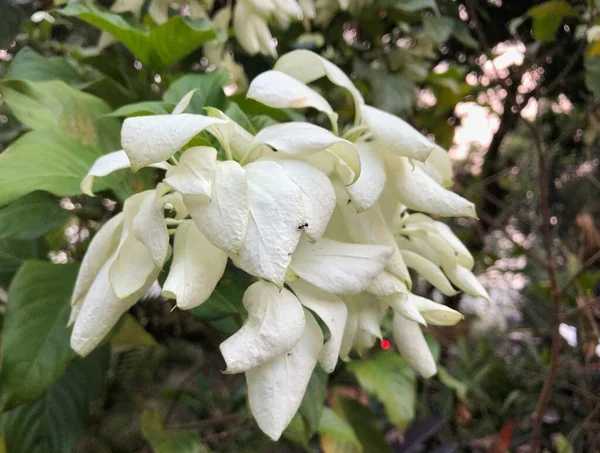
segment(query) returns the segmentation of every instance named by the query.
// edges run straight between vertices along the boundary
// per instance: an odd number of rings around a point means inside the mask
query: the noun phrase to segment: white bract
[[[191,96],[187,95],[171,114],[126,118],[121,135],[123,150],[99,157],[82,183],[82,190],[91,195],[94,179],[127,168],[156,167],[165,173],[157,188],[133,195],[123,204],[123,212],[110,219],[94,237],[81,266],[72,301],[72,348],[84,356],[102,341],[123,314],[153,285],[163,268],[166,276],[161,294],[182,309],[190,309],[208,301],[225,272],[228,261],[257,279],[246,289],[242,302],[249,316],[241,329],[220,345],[227,366],[225,373],[246,373],[250,408],[261,429],[276,441],[298,409],[315,366],[332,373],[340,358],[348,361],[356,350],[362,356],[383,336],[381,324],[384,317],[392,315],[393,336],[400,354],[424,377],[435,375],[437,367],[421,330],[424,325],[453,325],[463,317],[452,309],[411,293],[413,270],[441,292],[451,297],[460,289],[472,295],[487,298],[487,293],[472,272],[475,260],[449,227],[432,216],[475,216],[474,205],[449,190],[453,170],[447,153],[399,118],[368,105],[350,79],[335,65],[310,51],[300,50],[284,55],[271,70],[257,77],[251,84],[247,96],[275,108],[311,109],[326,116],[331,129],[302,121],[270,125],[253,135],[216,108],[206,108],[207,115],[183,113]],[[246,14],[246,33],[260,34],[248,41],[252,48],[267,51],[266,18],[273,17],[280,21],[297,13],[293,2],[236,1],[236,14]],[[307,85],[322,77],[347,92],[355,116],[345,125],[324,97]],[[203,133],[215,146],[195,146],[191,140]]]

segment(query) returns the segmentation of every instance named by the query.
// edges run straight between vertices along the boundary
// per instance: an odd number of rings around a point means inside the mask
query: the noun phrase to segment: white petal
[[[388,245],[392,247],[392,254],[386,265],[387,270],[410,286],[411,282],[408,270],[403,260],[393,235],[385,221],[378,205],[376,204],[367,210],[359,213],[355,207],[350,201],[345,193],[338,184],[334,184],[337,198],[337,204],[343,216],[351,238],[356,242],[360,243],[379,244]]]
[[[246,96],[271,107],[280,108],[301,108],[312,107],[326,114],[329,118],[332,124],[337,124],[337,120],[338,116],[326,100],[318,93],[301,82],[290,76],[280,71],[271,70],[262,73],[253,80],[250,85]]]
[[[99,271],[84,300],[74,325],[70,342],[72,349],[81,356],[86,356],[96,347],[117,323],[121,315],[127,311],[146,291],[156,278],[158,270],[149,276],[146,282],[135,292],[124,299],[119,299],[111,287],[108,276],[112,260],[110,258]]]
[[[244,294],[243,299],[244,306],[248,312],[248,319],[239,331],[230,337],[220,345],[220,350],[227,365],[226,373],[236,373],[243,372],[260,365],[290,351],[300,339],[305,328],[305,317],[302,306],[294,294],[285,288],[281,290],[271,283],[260,281],[251,285]]]
[[[304,231],[312,241],[316,241],[321,238],[333,213],[336,203],[335,193],[332,184],[327,176],[310,164],[304,161],[290,160],[277,160],[278,164],[283,168],[289,178],[298,185],[302,192],[302,196],[305,218],[305,224]]]
[[[401,315],[410,320],[423,325],[427,324],[425,319],[418,309],[412,298],[412,293],[401,294],[394,295],[381,299],[386,303],[396,312],[400,313]]]
[[[215,148],[203,146],[188,148],[181,156],[178,165],[170,167],[163,182],[184,195],[202,195],[211,198],[212,186],[215,179],[216,172],[217,152]]]
[[[410,294],[410,298],[419,311],[427,322],[433,325],[449,326],[454,325],[464,319],[464,317],[461,313],[446,306],[416,295]]]
[[[337,363],[347,318],[347,308],[343,301],[337,297],[310,284],[301,280],[297,280],[289,285],[290,286],[302,304],[307,308],[315,312],[328,328],[330,333],[330,337],[324,345],[319,357],[319,362],[326,373],[332,373]]]
[[[409,208],[415,210],[444,217],[457,216],[476,217],[475,205],[455,193],[442,187],[419,167],[411,165],[408,159],[396,156],[390,156],[387,160],[388,168],[388,176],[392,181],[399,201]]]
[[[437,373],[437,369],[435,361],[418,323],[408,319],[395,311],[393,319],[393,335],[394,341],[401,355],[407,360],[411,367],[420,373],[423,377],[427,378],[431,377]]]
[[[215,136],[224,149],[229,149],[235,159],[239,161],[244,158],[248,150],[251,148],[254,138],[251,134],[221,111],[212,107],[205,107],[208,116],[221,119],[225,122],[209,126],[208,131]]]
[[[90,243],[80,266],[71,301],[72,310],[70,319],[68,325],[72,325],[78,314],[82,303],[86,296],[97,275],[110,257],[114,253],[119,241],[122,229],[123,215],[124,214],[120,213],[104,224],[94,237]]]
[[[405,263],[409,268],[413,269],[421,275],[431,284],[441,291],[444,295],[451,296],[456,295],[457,291],[452,286],[440,268],[432,262],[413,252],[404,249],[401,253]]]
[[[350,198],[357,209],[360,212],[370,208],[377,202],[382,192],[386,182],[386,176],[383,161],[372,147],[370,143],[363,142],[355,144],[360,157],[360,176],[353,184],[346,186],[346,190]]]
[[[382,339],[382,334],[380,328],[381,310],[381,306],[375,298],[367,294],[362,294],[355,296],[351,296],[347,301],[351,300],[357,312],[357,331],[354,340],[354,346],[359,355],[363,355],[365,351],[373,347],[377,339]]]
[[[305,220],[302,198],[302,192],[298,186],[290,180],[283,169],[278,163],[270,161],[261,161],[249,164],[245,167],[248,185],[248,191],[250,214],[246,236],[238,256],[232,257],[234,264],[254,276],[266,279],[281,287],[284,281],[286,271],[291,261],[291,256],[299,240]]]
[[[140,290],[146,283],[149,278],[157,269],[154,259],[146,245],[133,234],[133,225],[143,203],[147,200],[154,200],[154,191],[146,191],[134,195],[125,201],[123,208],[123,229],[120,242],[114,259],[111,264],[108,272],[110,283],[118,298],[125,299]]]
[[[163,185],[159,184],[156,190],[144,192],[142,194],[147,194],[141,203],[139,209],[133,221],[133,235],[146,246],[153,260],[156,267],[162,268],[169,252],[169,237],[167,228],[164,219],[164,204],[161,199],[161,197],[166,189]]]
[[[385,150],[397,155],[413,158],[420,161],[425,161],[437,145],[433,143],[405,121],[393,115],[370,106],[364,105],[361,109],[362,117],[365,122],[370,128],[375,138]]]
[[[334,84],[348,90],[353,97],[357,116],[360,117],[360,108],[364,104],[364,100],[362,96],[348,77],[340,68],[319,55],[308,50],[301,49],[292,51],[280,57],[276,63],[274,69],[285,73],[302,82],[307,84],[325,76]]]
[[[216,165],[216,172],[215,179],[212,189],[210,203],[202,196],[184,196],[184,202],[189,211],[192,218],[202,233],[216,246],[226,251],[237,253],[241,248],[248,228],[249,214],[248,187],[246,177],[246,171],[236,161],[219,161]]]
[[[324,290],[336,294],[356,294],[364,291],[372,279],[383,270],[392,250],[390,246],[343,243],[327,239],[322,239],[316,243],[312,244],[302,240],[293,255],[290,267],[297,275]]]
[[[175,115],[183,113],[188,106],[194,94],[197,90],[198,89],[193,89],[188,92],[177,104],[174,108],[170,114]]]
[[[94,178],[106,176],[118,170],[123,169],[130,168],[131,166],[129,159],[125,151],[120,150],[103,155],[96,160],[81,183],[81,189],[83,193],[89,196],[94,196],[93,191]],[[168,163],[164,162],[159,162],[151,165],[152,167],[166,170],[170,167]]]
[[[195,136],[211,125],[223,123],[222,120],[195,114],[184,114],[175,115],[163,115],[143,116],[127,118],[123,124],[121,135],[121,143],[130,160],[133,171],[157,162],[165,161],[186,144]]]
[[[385,270],[380,273],[371,281],[366,289],[367,292],[377,296],[387,296],[395,294],[406,294],[408,291],[406,284],[395,276]]]
[[[223,274],[227,263],[227,254],[212,244],[198,229],[192,220],[186,220],[178,227],[175,234],[173,261],[166,281],[163,286],[163,296],[167,298],[176,299],[178,307],[182,309],[191,309],[203,303],[209,298]]]
[[[314,317],[306,311],[306,328],[300,340],[293,348],[272,360],[260,366],[247,371],[246,376],[250,409],[258,425],[265,434],[276,441],[287,426],[300,406],[323,344],[323,335]]]
[[[466,247],[454,233],[449,226],[441,222],[436,222],[433,223],[440,234],[453,248],[456,254],[458,262],[460,265],[470,270],[474,267],[474,258]]]
[[[444,266],[442,268],[452,283],[460,289],[471,295],[484,298],[490,301],[490,297],[475,275],[468,269],[457,264],[453,266]]]
[[[269,126],[263,129],[256,135],[253,146],[267,145],[282,153],[297,156],[309,156],[321,151],[328,150],[332,153],[348,167],[353,174],[348,183],[359,177],[361,165],[359,153],[353,144],[318,126],[303,122],[289,122]]]
[[[439,184],[446,188],[453,186],[453,171],[452,162],[447,151],[437,145],[428,157],[424,163],[420,162],[415,163],[418,165],[433,179]]]
[[[347,320],[340,349],[340,358],[343,360],[349,360],[349,354],[354,344],[358,329],[358,311],[351,299],[346,299],[345,302],[347,306]]]

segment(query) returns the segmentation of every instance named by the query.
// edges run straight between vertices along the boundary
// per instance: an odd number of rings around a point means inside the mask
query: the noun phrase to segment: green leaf
[[[397,9],[404,12],[411,13],[417,12],[429,8],[437,10],[437,6],[435,0],[395,0],[392,5]]]
[[[69,196],[81,193],[80,183],[94,162],[101,154],[96,148],[80,144],[68,136],[57,131],[43,130],[36,130],[22,136],[0,155],[0,207],[24,195],[37,190],[44,190],[59,196]],[[104,189],[109,186],[115,188],[120,187],[122,174],[116,173],[96,181],[96,191]]]
[[[558,433],[553,436],[553,443],[555,444],[557,453],[574,453],[575,450],[569,441],[564,435]]]
[[[447,17],[427,16],[423,18],[424,33],[438,43],[442,43],[448,40],[454,30],[454,23],[453,19]]]
[[[585,80],[586,86],[591,93],[596,97],[600,97],[600,56],[596,56],[592,57],[588,56],[585,59]]]
[[[356,445],[360,445],[355,433],[351,426],[342,418],[329,407],[324,407],[318,429],[318,432],[323,436],[327,436]]]
[[[28,261],[20,268],[10,287],[4,324],[0,376],[2,399],[8,407],[40,398],[61,375],[67,365],[75,355],[69,345],[70,331],[66,328],[70,310],[70,298],[77,272],[78,266],[74,264],[64,264],[60,265],[38,261]]]
[[[159,101],[145,101],[124,106],[105,116],[124,117],[130,117],[151,115],[160,114],[169,114],[173,108],[175,104]]]
[[[111,346],[158,346],[158,344],[151,334],[146,331],[131,314],[126,314],[122,319],[122,321],[117,332],[111,340]]]
[[[284,437],[294,443],[300,446],[307,452],[311,452],[310,445],[310,435],[308,435],[305,420],[303,416],[298,412],[297,412],[292,419],[284,431],[283,434]]]
[[[86,82],[85,80],[72,63],[64,57],[44,57],[30,48],[26,47],[19,51],[11,63],[4,79],[36,81],[60,80],[72,86],[80,86]]]
[[[252,122],[239,106],[236,102],[230,102],[224,112],[231,119],[241,126],[247,131],[252,134],[255,135],[257,132]]]
[[[245,319],[246,312],[242,304],[242,297],[249,284],[249,279],[243,273],[228,269],[207,301],[197,307],[190,310],[193,315],[205,321],[213,321],[225,318],[231,315],[237,316],[241,319]]]
[[[303,416],[307,423],[308,435],[309,439],[317,431],[323,411],[328,379],[328,375],[322,369],[318,364],[311,376],[307,389],[300,406],[299,413]]]
[[[469,28],[467,24],[460,20],[455,19],[454,24],[453,37],[458,41],[465,46],[476,50],[480,47],[478,42],[474,39]]]
[[[14,39],[20,29],[21,22],[26,16],[24,12],[20,7],[9,0],[0,0],[0,17],[2,17],[2,25],[0,28],[0,48],[4,49],[8,48],[10,44]]]
[[[443,367],[438,365],[438,377],[441,383],[448,388],[455,391],[456,395],[461,401],[465,401],[468,390],[468,384],[459,380],[453,376]]]
[[[64,224],[71,215],[67,210],[61,208],[59,202],[54,198],[43,192],[34,192],[15,201],[8,206],[0,209],[0,239],[12,238],[15,239],[32,239],[40,237]]]
[[[173,82],[165,92],[163,97],[164,101],[176,104],[188,93],[192,90],[196,90],[193,95],[189,104],[185,111],[189,113],[197,113],[201,114],[205,113],[203,108],[209,106],[224,110],[227,104],[227,98],[223,90],[223,86],[227,83],[228,75],[225,70],[218,69],[212,72],[204,74],[190,74],[182,76]]]
[[[7,239],[5,240],[0,240],[0,283],[4,284],[8,284],[11,280],[13,276],[25,261],[31,259],[42,259],[46,258],[47,252],[47,247],[45,241],[41,239],[37,240],[23,240]]]
[[[110,34],[123,43],[135,56],[143,64],[155,67],[163,67],[172,65],[198,48],[206,42],[217,39],[220,35],[212,26],[210,20],[200,19],[189,21],[181,16],[173,17],[163,24],[149,31],[134,28],[120,15],[112,13],[85,0],[77,0],[71,2],[60,11],[63,15],[78,18]]]
[[[142,435],[152,448],[154,453],[201,453],[209,451],[200,442],[198,435],[192,431],[174,430],[170,431],[163,428],[163,416],[157,412],[146,411],[142,413],[141,422]]]
[[[363,388],[382,402],[389,420],[403,429],[413,420],[415,414],[416,392],[416,381],[414,373],[406,361],[396,354],[392,352],[381,351],[365,360],[355,361],[348,364],[348,369],[354,373]]]
[[[392,449],[386,442],[378,425],[378,420],[376,415],[367,407],[354,400],[339,398],[338,403],[342,411],[345,418],[351,426],[356,435],[363,447],[364,453],[392,453]]]
[[[0,85],[1,91],[5,101],[19,121],[33,130],[51,130],[56,131],[73,139],[86,146],[92,146],[103,152],[110,152],[120,148],[120,124],[116,118],[100,118],[110,112],[111,108],[101,99],[73,88],[61,81],[45,81],[39,82],[17,81],[3,81]]]
[[[67,368],[64,374],[44,395],[40,400],[22,406],[0,415],[0,426],[3,431],[8,453],[29,453],[70,452],[85,432],[89,419],[89,404],[101,395],[109,359],[108,349],[99,348],[83,359],[75,359]]]
[[[527,11],[527,15],[533,19],[533,35],[535,39],[543,43],[555,41],[556,37],[556,33],[562,22],[565,18],[574,17],[579,17],[577,12],[566,0],[552,0],[533,7]]]

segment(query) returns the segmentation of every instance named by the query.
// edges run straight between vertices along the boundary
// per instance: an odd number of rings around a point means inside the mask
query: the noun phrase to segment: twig
[[[248,426],[239,426],[241,427],[234,428],[228,431],[217,433],[208,434],[201,439],[203,443],[214,443],[224,439],[227,439],[235,436],[250,429]]]
[[[236,413],[234,414],[230,414],[219,416],[209,419],[201,420],[185,423],[176,424],[172,424],[165,427],[165,429],[170,430],[200,430],[218,425],[224,425],[241,421],[249,420],[249,416],[245,414]]]
[[[569,287],[584,273],[593,265],[600,260],[600,249],[582,265],[581,269],[570,278],[569,281],[558,290],[558,296],[562,296]]]
[[[531,453],[537,453],[540,449],[543,420],[551,395],[554,382],[557,376],[560,357],[561,338],[559,333],[560,319],[560,310],[561,298],[559,294],[557,274],[553,253],[553,234],[551,229],[548,185],[548,174],[547,157],[543,148],[542,139],[539,129],[535,124],[525,121],[534,136],[534,140],[538,154],[538,188],[540,195],[540,210],[542,219],[541,232],[547,260],[547,270],[550,282],[550,287],[552,310],[551,342],[550,351],[550,364],[537,403],[533,421],[531,448]]]

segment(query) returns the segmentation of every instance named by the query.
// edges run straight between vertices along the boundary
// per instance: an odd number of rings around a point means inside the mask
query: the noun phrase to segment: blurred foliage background
[[[334,9],[326,22],[295,21],[286,31],[272,27],[279,54],[298,47],[317,51],[343,68],[372,105],[402,116],[450,151],[455,161],[455,190],[476,203],[480,221],[458,220],[452,226],[476,256],[478,274],[493,298],[490,304],[464,295],[444,300],[468,316],[455,328],[429,328],[428,341],[439,363],[439,375],[426,382],[416,376],[386,341],[360,361],[339,364],[332,376],[316,370],[299,412],[279,443],[270,442],[255,426],[247,410],[243,377],[224,374],[218,344],[245,321],[240,297],[248,282],[232,267],[209,301],[191,312],[174,311],[157,289],[132,308],[105,344],[85,359],[76,358],[68,346],[69,300],[78,265],[92,236],[130,194],[153,186],[156,176],[149,168],[132,176],[126,170],[104,180],[96,199],[79,195],[79,182],[98,155],[118,149],[120,120],[127,116],[168,112],[189,89],[197,88],[189,110],[201,114],[204,106],[217,106],[249,130],[256,131],[273,121],[297,118],[297,114],[273,110],[244,99],[246,82],[275,63],[271,57],[247,55],[232,38],[228,26],[216,28],[209,18],[226,2],[125,2],[97,1],[0,0],[0,305],[2,322],[0,384],[0,452],[96,452],[100,453],[233,452],[415,453],[486,452],[600,452],[600,326],[600,159],[599,144],[600,104],[600,6],[595,1],[447,0],[353,0],[347,10]],[[216,68],[206,57],[204,43],[215,40],[224,43],[237,65]],[[323,89],[335,108],[344,102],[343,93],[323,83]],[[424,281],[418,281],[418,293],[442,300]],[[157,24],[156,8],[161,8],[165,19]]]

